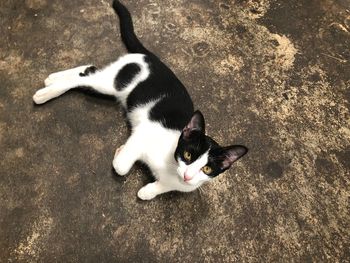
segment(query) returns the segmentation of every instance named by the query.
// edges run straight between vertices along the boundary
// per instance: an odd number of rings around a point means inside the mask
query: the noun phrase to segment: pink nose
[[[184,181],[188,181],[192,179],[193,178],[188,175],[186,173],[184,176]]]

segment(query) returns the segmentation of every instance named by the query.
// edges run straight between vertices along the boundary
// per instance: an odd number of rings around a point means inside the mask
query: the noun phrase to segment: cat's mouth
[[[193,186],[196,185],[191,182],[192,181],[187,180],[187,181],[182,178],[180,178],[180,180],[183,185],[189,186]]]
[[[181,174],[179,170],[178,172],[178,178],[181,184],[188,186],[194,186],[198,184],[192,179],[194,178],[188,179],[187,180],[184,176],[184,175]]]
[[[179,180],[182,184],[187,185],[192,185],[191,182],[191,178],[190,180],[185,178],[184,174],[183,173],[181,168],[179,167],[177,168],[178,178]]]

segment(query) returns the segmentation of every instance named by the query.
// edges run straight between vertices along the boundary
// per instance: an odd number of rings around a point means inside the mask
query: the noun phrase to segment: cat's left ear
[[[223,151],[221,159],[222,159],[221,168],[221,169],[225,170],[229,168],[232,164],[246,154],[248,151],[247,147],[240,145],[231,145],[233,146],[223,147]]]
[[[200,111],[198,110],[196,111],[195,111],[189,122],[183,130],[184,139],[185,138],[189,138],[190,134],[194,131],[200,131],[204,133],[205,133],[205,124],[204,117]]]

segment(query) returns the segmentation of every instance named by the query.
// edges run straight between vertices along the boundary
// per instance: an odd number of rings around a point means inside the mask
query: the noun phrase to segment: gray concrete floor
[[[350,155],[350,2],[346,0],[294,0],[288,1],[266,0],[156,0],[124,1],[133,14],[136,30],[143,42],[169,65],[188,88],[196,106],[206,117],[208,133],[223,144],[244,143],[251,151],[230,170],[199,191],[187,194],[169,193],[147,203],[137,200],[136,191],[149,180],[143,167],[136,166],[126,178],[119,178],[112,171],[111,163],[115,149],[126,141],[128,132],[120,107],[112,101],[77,92],[71,92],[40,107],[33,105],[31,98],[49,73],[88,63],[102,66],[126,52],[119,38],[118,20],[105,0],[27,0],[23,1],[1,0],[0,5],[0,174],[0,262],[276,262],[346,262],[350,256],[350,181],[349,177]]]

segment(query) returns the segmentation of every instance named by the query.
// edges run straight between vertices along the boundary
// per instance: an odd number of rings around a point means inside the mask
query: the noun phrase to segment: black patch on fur
[[[91,74],[95,73],[97,71],[97,67],[93,66],[89,66],[91,67],[87,67],[84,71],[84,72],[79,73],[79,76],[83,77],[88,76]]]
[[[208,161],[207,165],[212,168],[212,172],[207,176],[211,177],[215,177],[221,173],[222,173],[228,169],[229,168],[223,169],[221,168],[224,157],[224,148],[222,147],[213,147],[215,148],[211,148],[209,152]]]
[[[116,97],[112,95],[109,95],[100,93],[93,88],[92,87],[84,86],[79,86],[76,88],[71,90],[70,92],[75,92],[77,91],[82,92],[88,95],[88,96],[92,96],[97,98],[104,99],[112,101],[116,101]]]
[[[218,145],[214,146],[216,147],[211,147],[208,157],[208,161],[207,165],[211,167],[213,171],[207,176],[214,177],[222,173],[231,167],[232,163],[236,161],[246,154],[248,150],[245,146],[237,145],[230,146],[226,147],[222,147]],[[225,161],[228,157],[228,151],[227,153],[228,148],[233,148],[235,152],[239,153],[239,154],[235,160],[228,166],[222,165],[227,161]]]
[[[207,164],[213,171],[207,176],[211,177],[215,177],[227,170],[230,167],[223,168],[222,164],[225,159],[225,149],[228,147],[222,147],[216,142],[211,138],[200,131],[193,131],[188,138],[184,138],[184,134],[182,133],[179,139],[177,147],[174,154],[176,162],[179,158],[188,165],[193,162],[194,162],[201,156],[209,150],[208,156],[208,160]],[[184,157],[184,151],[191,153],[191,159],[188,163]],[[244,148],[246,147],[240,146]],[[246,153],[245,152],[242,156]]]
[[[154,107],[150,111],[149,116],[150,120],[161,123],[165,127],[170,129],[181,130],[183,129],[190,119],[194,110],[192,101],[185,87],[170,69],[164,64],[154,55],[152,54],[145,57],[145,60],[148,64],[150,71],[150,75],[146,80],[138,84],[130,94],[127,99],[127,110],[131,111],[138,106],[155,100],[160,99]]]
[[[194,111],[192,101],[186,89],[176,76],[166,65],[161,62],[159,58],[145,48],[135,35],[132,20],[129,11],[120,2],[115,0],[113,3],[113,7],[120,19],[120,30],[122,39],[127,48],[130,53],[142,53],[146,55],[145,59],[149,66],[150,74],[146,80],[138,84],[128,96],[127,101],[127,112],[131,111],[138,106],[156,100],[161,99],[151,110],[149,114],[150,120],[161,123],[166,128],[178,130],[182,130],[190,119]],[[118,84],[128,83],[136,73],[136,69],[128,68],[134,73],[120,71],[115,81],[115,86],[117,90],[122,89],[123,85]]]
[[[123,90],[126,85],[130,83],[141,70],[140,66],[138,64],[134,63],[131,63],[126,65],[120,70],[115,78],[115,88],[119,91]]]
[[[188,138],[185,139],[183,133],[181,135],[179,139],[178,143],[174,156],[176,160],[179,158],[186,163],[189,164],[195,161],[202,155],[210,149],[219,147],[217,143],[212,139],[204,134],[203,132],[199,131],[193,131]],[[187,151],[192,154],[191,155],[191,161],[187,162],[184,157],[184,152]]]
[[[120,23],[120,31],[122,40],[126,47],[130,53],[141,53],[146,54],[150,53],[142,44],[135,34],[132,19],[130,14],[126,7],[118,1],[114,0],[112,5],[114,10],[118,14]]]

